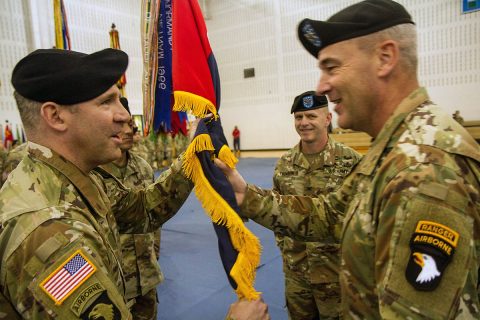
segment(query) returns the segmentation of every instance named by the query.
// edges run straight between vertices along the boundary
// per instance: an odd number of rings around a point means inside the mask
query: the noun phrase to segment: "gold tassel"
[[[229,167],[233,169],[234,169],[238,160],[227,145],[223,145],[219,152],[218,158],[222,161]]]
[[[198,117],[203,118],[209,113],[213,113],[215,120],[218,117],[216,109],[212,102],[205,98],[188,92],[182,91],[174,91],[174,101],[173,111],[191,111],[194,116]]]
[[[256,269],[260,262],[261,247],[259,241],[244,225],[242,220],[223,198],[215,191],[204,174],[196,152],[207,150],[213,151],[213,146],[209,135],[205,134],[201,134],[194,139],[184,154],[183,168],[186,176],[192,180],[195,186],[195,194],[213,222],[227,227],[233,246],[238,253],[237,259],[234,265],[230,271],[230,275],[235,281],[237,285],[236,292],[239,298],[245,298],[251,300],[260,298],[260,293],[255,290],[253,286],[255,279]]]

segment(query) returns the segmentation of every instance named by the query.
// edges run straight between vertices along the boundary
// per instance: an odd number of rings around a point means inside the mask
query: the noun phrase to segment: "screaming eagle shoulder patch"
[[[459,234],[450,228],[436,222],[424,220],[419,220],[410,241],[411,253],[405,274],[408,281],[415,289],[422,291],[433,291],[439,284],[445,269],[450,262],[453,256],[459,240]]]

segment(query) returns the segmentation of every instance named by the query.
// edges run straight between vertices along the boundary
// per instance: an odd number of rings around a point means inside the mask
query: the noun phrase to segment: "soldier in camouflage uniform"
[[[163,167],[164,155],[165,157],[164,148],[164,143],[162,138],[161,137],[162,134],[160,133],[156,136],[155,149],[155,155],[157,164],[157,168],[160,169]]]
[[[174,147],[171,134],[169,133],[163,133],[159,135],[159,139],[162,139],[163,145],[164,155],[162,163],[161,161],[161,166],[163,167],[168,166],[168,165],[172,160],[172,156]]]
[[[333,141],[328,135],[327,131],[331,121],[331,115],[328,109],[328,102],[325,96],[318,96],[312,91],[308,91],[295,98],[291,111],[294,115],[296,132],[300,135],[301,142],[281,157],[276,166],[273,179],[274,190],[285,195],[292,194],[310,196],[317,196],[321,194],[327,194],[337,189],[361,157],[356,151],[340,143]],[[283,256],[283,268],[285,276],[285,294],[290,319],[294,320],[321,319],[337,319],[341,316],[340,303],[340,290],[338,273],[340,268],[338,239],[330,236],[325,238],[320,242],[312,241],[299,241],[287,236],[277,234],[276,239]]]
[[[123,270],[125,282],[125,297],[129,300],[134,299],[134,303],[130,310],[136,320],[153,320],[157,318],[157,297],[156,286],[163,281],[163,275],[158,263],[160,243],[160,228],[154,232],[150,233],[132,234],[126,234],[120,233],[120,245],[122,250],[123,260]],[[124,128],[122,132],[122,143],[120,147],[122,151],[122,156],[118,159],[101,167],[118,179],[127,187],[134,190],[148,187],[154,180],[154,175],[153,170],[149,164],[139,156],[129,152],[133,144],[133,120],[124,124]],[[130,113],[128,101],[125,97],[121,97],[120,100],[125,109]]]
[[[143,143],[144,137],[142,137],[140,132],[136,131],[134,134],[133,140],[134,142],[132,147],[130,151],[132,153],[134,153],[139,156],[150,164],[153,163],[152,157],[150,156],[149,151],[145,144]]]
[[[27,153],[27,143],[23,143],[12,149],[10,150],[6,156],[3,169],[2,176],[1,175],[2,185],[6,181],[10,173],[11,172],[15,169],[20,162]]]
[[[374,138],[370,149],[336,192],[314,198],[280,195],[274,192],[246,185],[239,173],[222,166],[233,185],[243,213],[248,217],[274,230],[300,239],[313,240],[329,235],[338,235],[341,240],[341,263],[340,278],[343,314],[346,319],[480,319],[480,305],[477,289],[480,260],[480,147],[463,127],[430,100],[425,89],[420,87],[417,76],[416,30],[410,16],[403,6],[390,0],[368,0],[350,6],[324,21],[303,20],[298,27],[299,38],[306,49],[318,60],[322,73],[317,91],[328,96],[335,105],[340,127],[366,132]]]
[[[121,155],[119,135],[123,125],[131,119],[119,101],[119,91],[115,84],[127,68],[128,56],[120,50],[106,49],[89,55],[68,50],[42,49],[33,52],[21,60],[14,69],[12,77],[16,100],[28,140],[28,154],[11,174],[0,193],[0,319],[100,319],[132,319],[125,297],[125,281],[123,277],[121,249],[119,243],[119,233],[133,233],[152,232],[177,212],[193,187],[181,172],[181,164],[178,160],[148,188],[132,192],[111,175],[95,166],[112,161]]]

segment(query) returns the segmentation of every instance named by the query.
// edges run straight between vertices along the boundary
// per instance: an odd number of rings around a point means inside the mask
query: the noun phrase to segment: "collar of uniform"
[[[112,162],[99,166],[113,176],[117,177],[121,176],[121,167],[120,167],[116,165]]]
[[[139,166],[138,162],[135,158],[134,160],[135,157],[131,152],[127,151],[127,155],[128,159],[127,165],[124,172],[124,179],[125,179],[130,176],[135,175],[140,175],[141,169]]]
[[[292,162],[296,165],[301,167],[302,168],[307,169],[311,166],[310,165],[308,161],[301,151],[301,142],[300,142],[296,145],[295,145],[293,149],[289,152],[292,159]]]
[[[304,154],[301,150],[301,141],[293,148],[293,154],[294,160],[293,158],[295,164],[302,167],[302,168],[315,170],[322,167],[326,165],[334,165],[335,161],[335,147],[333,139],[328,135],[328,140],[323,150],[319,152],[319,156],[314,162],[310,163],[307,159]]]
[[[54,151],[44,146],[32,142],[28,142],[28,153],[33,157],[49,165],[57,170],[65,176],[77,189],[82,195],[85,200],[96,212],[102,216],[105,216],[108,211],[107,207],[103,201],[98,189],[91,179],[89,175],[84,173],[72,163],[58,154]]]
[[[137,165],[136,161],[133,160],[133,154],[127,151],[127,163],[125,167],[121,167],[112,162],[99,166],[102,168],[110,174],[112,175],[123,182],[126,178],[132,175],[136,174],[140,171]]]
[[[366,175],[371,175],[378,163],[384,150],[387,146],[390,139],[394,132],[405,119],[410,112],[423,103],[429,100],[428,94],[425,88],[418,88],[412,92],[404,99],[401,102],[387,121],[378,135],[373,141],[368,152],[362,159],[356,168],[356,172]]]

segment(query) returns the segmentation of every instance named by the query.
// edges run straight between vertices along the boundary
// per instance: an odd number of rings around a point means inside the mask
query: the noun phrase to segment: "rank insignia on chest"
[[[58,268],[53,271],[48,277],[39,284],[41,288],[51,299],[55,301],[55,304],[60,305],[69,296],[96,271],[96,267],[92,264],[80,250],[78,250],[66,260],[60,264]]]
[[[410,242],[411,253],[405,274],[408,281],[415,289],[422,291],[432,291],[438,286],[442,277],[443,273],[453,256],[459,239],[459,234],[450,228],[441,224],[432,221],[420,220],[416,226],[415,231],[412,235]]]

